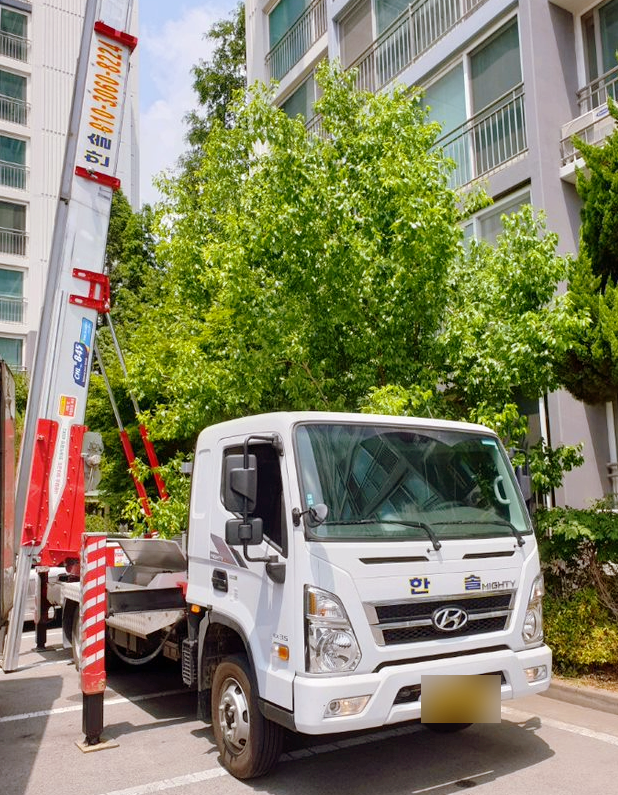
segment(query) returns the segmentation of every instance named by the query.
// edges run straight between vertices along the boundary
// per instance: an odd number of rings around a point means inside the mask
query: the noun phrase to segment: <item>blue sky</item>
[[[209,60],[213,48],[204,36],[214,22],[229,17],[239,0],[139,0],[139,44],[140,140],[140,201],[153,203],[158,198],[151,179],[160,172],[173,168],[179,155],[185,151],[184,137],[186,130],[183,120],[184,115],[196,106],[192,85],[191,67],[201,59]]]

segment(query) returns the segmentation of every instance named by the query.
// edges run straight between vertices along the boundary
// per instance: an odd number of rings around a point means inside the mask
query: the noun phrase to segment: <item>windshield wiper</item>
[[[427,533],[432,543],[434,550],[438,551],[442,546],[435,533],[431,527],[427,524],[419,521],[401,520],[379,519],[367,519],[349,520],[331,521],[323,523],[326,525],[355,525],[378,524],[394,524],[406,527],[412,527],[422,529]]]
[[[496,519],[494,520],[480,520],[476,521],[472,520],[458,520],[439,522],[439,524],[448,525],[495,525],[508,527],[517,541],[517,545],[521,547],[525,545],[525,540],[520,530],[513,524],[506,520]]]

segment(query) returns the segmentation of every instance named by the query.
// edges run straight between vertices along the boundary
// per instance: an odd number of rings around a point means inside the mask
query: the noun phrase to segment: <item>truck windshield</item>
[[[310,537],[323,540],[428,540],[436,546],[440,539],[479,538],[513,536],[521,541],[521,535],[531,534],[532,530],[507,457],[495,437],[457,429],[407,428],[392,426],[317,423],[298,425],[295,432],[304,509],[323,503],[328,507],[327,520],[316,527],[307,527]]]

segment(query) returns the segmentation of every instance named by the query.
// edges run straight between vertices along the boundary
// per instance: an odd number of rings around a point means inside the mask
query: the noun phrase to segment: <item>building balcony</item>
[[[26,299],[22,298],[0,295],[0,322],[21,324],[25,322]]]
[[[577,136],[587,143],[594,145],[602,145],[607,137],[615,128],[615,121],[609,114],[607,103],[608,96],[615,101],[618,94],[618,66],[578,91],[577,97],[581,115],[565,124],[561,127],[561,166],[560,175],[563,180],[574,183],[576,170],[584,165],[581,155],[573,140],[573,136]]]
[[[28,63],[30,58],[30,42],[25,38],[0,31],[0,55],[5,57],[23,62]]]
[[[0,160],[0,185],[19,190],[27,190],[29,182],[29,170],[26,166],[12,163]]]
[[[0,228],[0,253],[18,256],[25,256],[27,252],[28,235],[24,230]]]
[[[455,168],[451,175],[451,187],[461,187],[504,166],[527,151],[527,144],[523,84],[520,84],[462,125],[441,138],[437,143],[455,164]]]
[[[373,44],[352,63],[349,68],[354,68],[358,71],[356,84],[359,89],[375,92],[384,87],[406,68],[414,63],[428,50],[487,0],[418,0],[410,5]]]
[[[327,7],[326,0],[314,0],[275,46],[270,51],[266,57],[266,63],[268,74],[271,79],[279,80],[290,71],[293,67],[326,32],[327,28]]]
[[[0,119],[10,123],[25,126],[29,124],[30,104],[22,100],[13,98],[0,94]]]

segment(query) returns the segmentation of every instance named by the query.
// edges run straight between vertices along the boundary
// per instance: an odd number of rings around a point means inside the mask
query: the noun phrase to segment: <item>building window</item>
[[[510,195],[495,203],[490,207],[476,214],[464,225],[464,234],[466,238],[473,237],[484,240],[492,245],[496,243],[497,237],[503,232],[502,215],[508,216],[519,211],[523,206],[532,203],[529,188]]]
[[[6,57],[26,62],[28,59],[27,18],[24,14],[5,8],[0,8],[0,54]]]
[[[27,239],[26,230],[26,207],[24,206],[5,201],[0,201],[0,252],[7,254],[22,256],[26,255],[26,243]]]
[[[378,36],[388,29],[391,24],[412,4],[407,0],[374,0],[375,7],[376,33]]]
[[[460,62],[425,89],[424,105],[428,108],[430,119],[442,124],[441,144],[446,155],[456,163],[452,179],[453,186],[461,186],[489,172],[523,152],[527,146],[525,126],[522,77],[517,19],[513,19],[488,40],[465,55]]]
[[[340,54],[342,65],[346,69],[353,65],[356,61],[371,45],[373,41],[372,9],[371,2],[365,1],[354,6],[339,22]]]
[[[309,5],[309,0],[281,0],[269,15],[269,43],[271,49],[281,40]]]
[[[582,17],[582,35],[584,47],[585,69],[587,87],[583,93],[584,104],[581,111],[587,111],[606,102],[608,96],[615,100],[617,95],[618,69],[616,54],[618,47],[618,0],[609,0]]]
[[[0,135],[0,184],[13,188],[24,190],[27,188],[26,147],[25,141],[2,135]]]
[[[11,123],[23,125],[27,125],[27,105],[26,101],[27,93],[27,78],[4,70],[0,70],[0,118]]]
[[[23,271],[0,268],[0,322],[22,323],[24,310],[23,289]]]
[[[4,360],[13,370],[19,370],[23,369],[23,340],[16,338],[0,337],[0,358]]]
[[[473,114],[482,111],[511,90],[522,81],[517,20],[514,20],[470,55],[470,76]]]
[[[282,103],[281,108],[289,117],[293,118],[300,114],[306,122],[313,118],[314,112],[313,108],[316,97],[316,85],[312,74],[310,78],[304,81],[293,94],[292,94]]]

